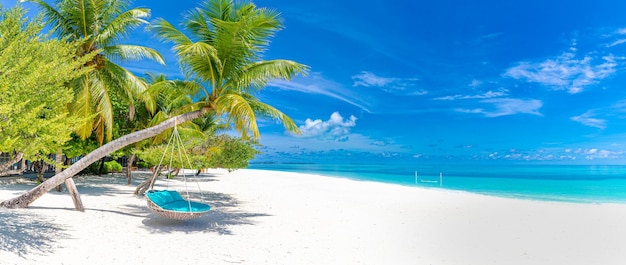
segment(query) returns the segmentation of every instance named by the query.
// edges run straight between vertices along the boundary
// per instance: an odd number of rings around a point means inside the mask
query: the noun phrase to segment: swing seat
[[[182,220],[188,220],[202,216],[208,213],[211,207],[207,204],[186,200],[176,191],[166,190],[151,190],[146,193],[148,207],[157,214],[166,218]]]

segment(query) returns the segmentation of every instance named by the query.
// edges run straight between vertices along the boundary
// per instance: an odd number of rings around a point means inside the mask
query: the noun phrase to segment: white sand
[[[123,177],[75,177],[87,211],[83,213],[74,211],[69,195],[50,192],[38,200],[27,210],[0,210],[0,264],[481,264],[626,264],[626,205],[554,203],[498,198],[459,192],[443,191],[300,174],[252,170],[240,170],[230,174],[216,170],[211,177],[205,177],[202,185],[206,200],[213,206],[211,215],[185,222],[164,219],[151,213],[145,205],[145,201],[132,195],[133,187],[125,186]],[[30,188],[32,184],[16,184],[16,179],[2,179],[0,183],[0,200],[8,199]],[[145,175],[134,179],[134,185],[144,179]],[[183,185],[178,181],[173,181],[170,187]],[[190,191],[198,191],[194,185]]]

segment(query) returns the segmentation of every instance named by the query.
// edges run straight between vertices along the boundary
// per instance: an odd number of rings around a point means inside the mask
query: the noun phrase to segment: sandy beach
[[[133,196],[134,187],[148,175],[135,175],[133,186],[127,186],[122,175],[74,177],[87,211],[75,212],[69,194],[51,191],[27,209],[13,210],[0,209],[0,264],[482,264],[623,264],[626,259],[626,204],[582,204],[534,201],[492,197],[468,193],[438,190],[311,175],[259,170],[239,170],[231,173],[217,169],[200,177],[203,200],[213,206],[210,215],[184,222],[165,219],[150,212],[143,198]],[[0,179],[0,200],[8,199],[33,187],[33,183],[17,178]],[[157,186],[184,191],[181,180],[158,181]],[[193,183],[188,190],[198,192]]]

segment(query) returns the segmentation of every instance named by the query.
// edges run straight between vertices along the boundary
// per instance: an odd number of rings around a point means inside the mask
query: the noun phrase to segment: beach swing
[[[189,194],[185,170],[181,168],[185,187],[185,191],[187,199],[183,198],[180,193],[174,190],[154,190],[153,188],[156,177],[151,181],[150,190],[146,192],[147,204],[150,210],[159,215],[166,218],[181,220],[187,220],[200,217],[209,213],[210,207],[208,204],[192,201]],[[175,126],[158,166],[154,169],[158,171],[160,168],[164,158],[171,146],[170,164],[169,169],[171,174],[172,166],[172,159],[177,155],[180,160],[180,165],[184,165],[183,160],[183,153],[190,168],[192,168],[190,161],[187,155],[183,150],[184,147],[176,126]],[[201,195],[202,193],[199,184],[196,182]],[[175,149],[178,149],[176,153]]]

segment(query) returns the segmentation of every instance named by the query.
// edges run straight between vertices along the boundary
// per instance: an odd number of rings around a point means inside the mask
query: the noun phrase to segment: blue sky
[[[275,81],[257,96],[280,109],[294,119],[304,133],[299,136],[289,134],[271,120],[260,120],[263,146],[257,161],[292,162],[478,161],[597,164],[624,164],[626,156],[626,1],[498,1],[492,0],[468,1],[327,1],[289,1],[266,0],[254,2],[259,6],[274,8],[282,13],[285,29],[278,33],[265,55],[266,59],[291,59],[311,66],[309,76],[297,78],[290,82]],[[167,44],[158,43],[149,32],[139,30],[126,42],[143,44],[157,49],[165,55],[169,66],[165,68],[148,62],[128,65],[135,72],[162,72],[172,76],[181,76]],[[186,11],[198,5],[199,1],[156,1],[140,0],[132,5],[152,8],[152,19],[161,17],[178,24]],[[4,6],[12,6],[14,1],[1,0]]]

